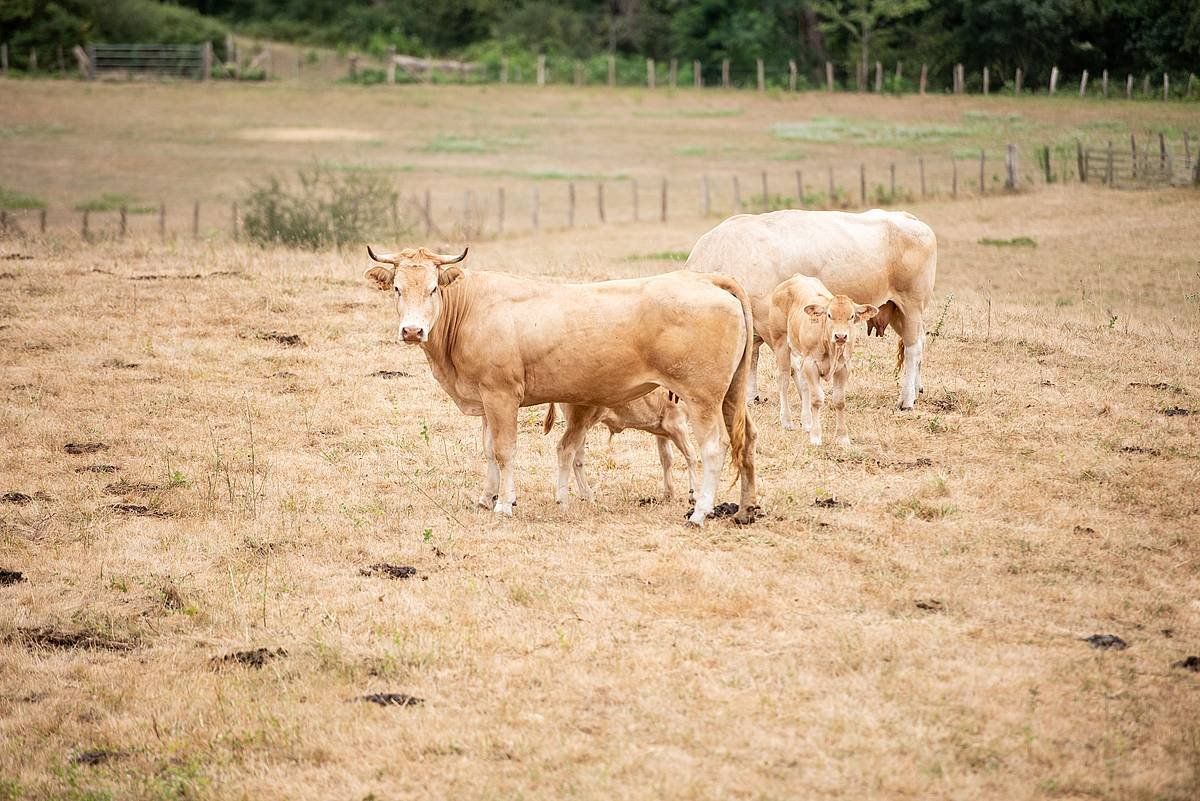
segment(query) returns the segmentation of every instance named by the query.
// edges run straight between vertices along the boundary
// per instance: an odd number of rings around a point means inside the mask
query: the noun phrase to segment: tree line
[[[868,71],[874,61],[928,64],[932,74],[947,73],[959,62],[973,75],[986,66],[1001,80],[1009,79],[1019,67],[1030,79],[1048,75],[1053,65],[1068,74],[1108,69],[1116,73],[1190,73],[1200,70],[1200,3],[1195,0],[175,0],[8,0],[0,4],[0,41],[9,42],[16,60],[31,48],[70,47],[84,41],[220,42],[225,30],[271,39],[381,53],[394,46],[399,52],[480,58],[505,53],[543,53],[560,57],[587,58],[603,54],[753,65],[757,58],[776,64],[792,60],[819,82],[825,60]]]

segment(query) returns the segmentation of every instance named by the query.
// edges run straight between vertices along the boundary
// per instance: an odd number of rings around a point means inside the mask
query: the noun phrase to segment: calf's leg
[[[849,372],[848,368],[843,368],[833,373],[831,384],[831,402],[835,415],[835,440],[839,446],[847,447],[851,444],[845,421],[845,387]]]
[[[565,509],[569,503],[569,479],[573,469],[581,498],[590,499],[591,493],[583,473],[583,462],[586,444],[586,434],[593,420],[591,407],[563,405],[564,415],[567,423],[566,429],[557,446],[558,466],[558,480],[556,494],[556,502]]]
[[[821,409],[824,403],[824,391],[821,386],[819,373],[814,359],[806,358],[804,364],[804,375],[808,393],[811,419],[810,440],[810,445],[819,446],[822,442]]]
[[[688,433],[683,420],[672,420],[664,427],[670,440],[683,456],[687,468],[689,484],[689,499],[694,500],[697,483],[697,476],[695,455],[688,440]]]
[[[790,346],[785,342],[779,344],[775,353],[777,364],[777,389],[779,396],[779,411],[781,427],[787,430],[793,430],[795,426],[792,420],[788,396],[788,386],[792,377],[791,352]]]
[[[674,499],[674,490],[671,475],[671,469],[673,461],[671,450],[670,440],[666,437],[656,435],[655,438],[663,473],[663,478],[664,490],[663,499],[668,502]]]

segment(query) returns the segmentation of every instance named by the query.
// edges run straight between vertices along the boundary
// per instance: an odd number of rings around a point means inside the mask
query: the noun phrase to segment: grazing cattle
[[[855,339],[855,322],[872,319],[879,312],[875,306],[856,303],[845,295],[832,295],[819,279],[796,275],[784,282],[772,294],[768,326],[768,343],[776,355],[781,426],[789,431],[793,428],[787,396],[789,377],[793,377],[801,397],[802,426],[810,433],[810,443],[818,446],[822,443],[821,411],[824,401],[821,379],[830,380],[835,418],[835,438],[839,445],[848,446],[850,442],[845,423],[845,387],[850,371]]]
[[[925,328],[923,315],[932,295],[936,274],[937,249],[934,231],[909,213],[872,210],[862,213],[792,210],[730,217],[702,236],[693,248],[685,266],[690,271],[723,273],[738,281],[750,297],[756,326],[748,398],[757,398],[757,363],[760,341],[766,341],[771,292],[781,283],[797,273],[820,279],[831,293],[847,295],[858,302],[881,306],[890,300],[889,322],[901,337],[896,358],[902,369],[899,408],[911,410],[919,390]]]
[[[579,284],[555,284],[532,278],[449,266],[466,258],[439,255],[422,248],[376,255],[369,247],[368,254],[382,265],[367,270],[366,277],[377,288],[392,295],[399,320],[399,339],[423,350],[435,378],[464,414],[483,417],[488,473],[480,503],[503,515],[511,515],[515,497],[513,463],[518,407],[555,403],[614,408],[663,385],[685,401],[700,448],[704,474],[689,523],[700,526],[712,509],[724,453],[722,425],[727,433],[741,485],[740,521],[753,520],[755,431],[744,405],[752,335],[750,303],[737,283],[728,277],[680,271],[646,278]],[[587,431],[569,428],[559,451],[574,455]]]
[[[673,460],[671,449],[672,442],[682,454],[687,465],[689,484],[689,497],[694,499],[696,484],[694,455],[688,440],[687,420],[681,401],[671,398],[669,392],[661,387],[646,395],[612,408],[563,405],[569,429],[581,427],[586,431],[598,423],[605,425],[612,436],[628,428],[654,434],[663,471],[664,502],[674,499],[674,488],[671,476]],[[568,503],[569,466],[573,463],[577,491],[580,498],[591,501],[592,492],[584,473],[585,440],[581,440],[575,452],[567,453],[563,444],[567,439],[565,434],[559,446],[559,472],[556,499],[562,506]],[[555,419],[555,404],[550,404],[544,423],[544,432],[549,434]]]

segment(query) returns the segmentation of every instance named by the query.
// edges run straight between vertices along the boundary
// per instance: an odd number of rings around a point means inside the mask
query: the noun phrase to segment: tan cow
[[[730,217],[699,238],[685,265],[688,270],[720,273],[736,279],[749,295],[754,314],[755,332],[748,398],[757,398],[757,363],[760,341],[766,341],[771,292],[781,283],[797,273],[819,278],[832,293],[846,295],[860,302],[880,306],[890,300],[890,323],[900,335],[897,358],[902,367],[899,408],[911,409],[919,390],[925,328],[924,314],[933,292],[936,273],[937,249],[935,233],[911,214],[876,209],[861,213],[793,210]]]
[[[744,406],[752,334],[750,303],[736,282],[726,277],[677,272],[645,278],[581,284],[555,284],[528,277],[447,267],[465,258],[438,255],[422,248],[377,255],[368,247],[371,257],[382,265],[366,272],[369,282],[392,296],[399,319],[399,339],[423,350],[435,378],[464,414],[484,417],[484,440],[489,466],[481,504],[510,516],[515,499],[513,462],[518,408],[556,402],[585,406],[616,407],[663,385],[685,401],[700,448],[704,476],[689,523],[700,526],[713,507],[724,451],[722,424],[728,434],[741,485],[740,521],[753,519],[755,431]],[[587,430],[569,428],[561,447],[574,455]]]
[[[672,442],[685,458],[689,481],[689,498],[694,499],[696,480],[694,454],[688,440],[687,418],[681,401],[674,399],[668,391],[660,387],[647,395],[616,407],[604,408],[564,405],[569,430],[582,426],[587,430],[599,423],[607,427],[611,436],[627,429],[641,430],[654,435],[663,471],[664,501],[671,501],[674,497],[674,488],[671,476],[673,460],[671,449]],[[573,462],[577,493],[581,499],[592,500],[593,494],[584,473],[585,441],[581,441],[576,451],[568,455],[561,440],[559,450],[560,467],[556,497],[559,504],[566,506],[568,501],[569,464]],[[544,423],[544,433],[549,433],[555,421],[556,405],[550,403]]]
[[[838,445],[849,446],[850,442],[845,422],[845,386],[849,377],[855,340],[855,323],[873,318],[879,310],[874,306],[856,303],[846,295],[832,295],[820,280],[798,274],[784,282],[772,293],[767,340],[777,358],[780,419],[783,429],[793,429],[787,395],[789,377],[794,377],[802,402],[801,412],[803,429],[810,432],[810,443],[819,446],[823,440],[820,413],[825,399],[820,379],[830,380],[835,418],[835,435]]]

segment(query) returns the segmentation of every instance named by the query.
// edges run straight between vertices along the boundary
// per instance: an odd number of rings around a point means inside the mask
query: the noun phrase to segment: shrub
[[[243,226],[247,238],[262,245],[280,244],[313,250],[349,242],[364,241],[371,236],[385,232],[392,233],[388,214],[393,190],[382,176],[367,172],[339,172],[327,167],[319,165],[298,171],[298,186],[288,186],[277,176],[253,186],[244,200]]]

